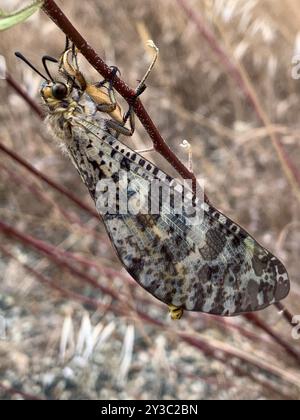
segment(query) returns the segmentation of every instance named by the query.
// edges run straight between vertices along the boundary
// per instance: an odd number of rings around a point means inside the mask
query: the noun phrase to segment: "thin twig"
[[[1,232],[8,236],[16,239],[26,245],[42,253],[57,264],[67,269],[71,273],[81,280],[100,290],[104,293],[109,295],[114,299],[123,303],[126,303],[129,307],[129,301],[122,299],[116,291],[111,288],[98,283],[96,279],[88,274],[84,271],[80,270],[70,263],[70,253],[60,250],[53,246],[45,242],[28,235],[26,235],[13,227],[0,220],[0,232]],[[284,340],[280,338],[276,332],[275,332],[254,314],[246,315],[245,316],[249,321],[263,330],[277,343],[281,345],[285,350],[289,354],[298,362],[300,361],[300,354],[295,350]]]
[[[48,277],[33,268],[22,262],[14,255],[4,247],[0,244],[0,251],[9,258],[13,259],[19,263],[27,271],[32,275],[42,284],[53,289],[61,294],[62,296],[78,301],[83,304],[91,306],[96,309],[106,309],[106,305],[99,301],[93,298],[88,297],[65,288],[56,283]]]
[[[236,349],[230,345],[225,344],[220,341],[200,336],[196,334],[190,335],[188,332],[176,331],[177,335],[184,341],[197,348],[209,356],[226,364],[233,358],[239,359],[255,367],[260,371],[264,371],[281,379],[289,383],[294,386],[300,387],[300,378],[292,372],[289,372],[278,367],[271,363],[260,358],[254,357],[256,356],[242,350]],[[153,323],[157,326],[161,327],[165,326],[163,322],[152,318],[147,314],[139,311],[137,316],[149,323]],[[244,373],[240,366],[233,364],[234,370],[240,374]]]
[[[262,330],[275,340],[278,344],[284,348],[286,352],[300,362],[300,353],[292,347],[291,347],[289,343],[288,343],[276,333],[261,319],[256,315],[252,313],[248,313],[250,314],[245,314],[244,317],[253,324]]]
[[[0,142],[0,150],[4,152],[19,164],[25,168],[34,175],[41,180],[45,182],[53,188],[65,196],[75,204],[82,209],[89,213],[93,217],[99,219],[98,213],[92,208],[86,204],[79,198],[59,184],[54,181],[49,177],[32,166],[29,162],[25,161],[22,157],[10,149],[6,147],[3,143]]]
[[[112,289],[102,285],[98,283],[96,279],[75,267],[64,257],[63,251],[59,250],[53,246],[31,236],[20,232],[12,226],[0,220],[0,231],[7,236],[12,237],[16,239],[22,243],[32,248],[45,255],[59,266],[63,267],[78,278],[84,281],[90,285],[117,300],[118,300],[119,296],[117,292]]]
[[[80,219],[76,216],[73,215],[62,207],[55,201],[45,194],[45,192],[38,188],[36,184],[30,183],[28,181],[24,176],[21,176],[14,170],[9,169],[6,165],[0,162],[0,170],[6,173],[9,180],[15,183],[19,187],[21,186],[27,189],[27,190],[32,196],[36,196],[39,201],[44,201],[49,206],[53,206],[68,222],[73,223],[79,223]]]
[[[6,80],[8,84],[12,89],[16,91],[17,94],[25,100],[25,101],[40,119],[44,119],[45,115],[42,109],[37,103],[34,99],[31,98],[28,94],[14,79],[7,71],[6,76]]]
[[[6,165],[0,161],[0,170],[7,174],[7,180],[10,184],[12,182],[20,188],[21,187],[26,190],[41,203],[45,202],[44,203],[51,207],[52,206],[57,213],[62,215],[65,220],[73,226],[77,225],[82,233],[82,234],[86,235],[90,235],[94,238],[101,242],[106,241],[107,244],[110,244],[109,240],[106,236],[102,235],[94,228],[89,228],[85,222],[83,222],[77,213],[73,211],[71,211],[65,206],[60,205],[60,201],[49,196],[48,192],[45,188],[41,188],[35,183],[29,181],[28,177],[24,177],[23,175],[18,173],[15,168],[11,169]],[[60,224],[63,223],[60,217],[56,222]]]
[[[275,304],[275,305],[279,311],[289,324],[294,328],[295,324],[293,323],[294,315],[280,302],[279,302]]]

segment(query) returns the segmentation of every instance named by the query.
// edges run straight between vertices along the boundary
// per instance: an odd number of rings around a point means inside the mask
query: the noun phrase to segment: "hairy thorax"
[[[48,108],[48,114],[45,120],[52,136],[60,148],[65,152],[72,146],[73,138],[73,129],[76,119],[84,119],[88,121],[97,121],[95,115],[97,112],[96,106],[89,96],[84,94],[79,98],[70,98],[64,102],[58,101],[45,104]],[[98,118],[101,125],[104,119]]]

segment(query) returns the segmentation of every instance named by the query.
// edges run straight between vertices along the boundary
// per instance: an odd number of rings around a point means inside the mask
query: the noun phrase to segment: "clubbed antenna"
[[[51,81],[53,81],[53,77],[51,75],[47,65],[47,61],[49,61],[54,63],[58,63],[58,60],[50,56],[45,55],[45,56],[42,57],[42,62],[45,70]]]
[[[24,55],[19,52],[15,52],[15,56],[23,61],[33,70],[38,74],[44,79],[47,81],[49,81],[48,80],[37,68],[33,66],[33,64],[29,62],[29,61]]]

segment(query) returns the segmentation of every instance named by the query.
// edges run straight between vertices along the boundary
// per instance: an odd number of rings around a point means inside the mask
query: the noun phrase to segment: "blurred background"
[[[300,395],[300,338],[274,306],[249,318],[222,319],[197,313],[186,313],[180,322],[170,322],[166,308],[134,283],[121,267],[100,221],[83,206],[93,209],[93,204],[71,163],[57,148],[42,121],[6,80],[0,80],[0,143],[18,155],[13,158],[0,149],[0,395],[2,399],[42,398],[47,399],[298,399]],[[148,87],[142,98],[144,105],[166,141],[184,163],[188,161],[187,153],[180,145],[185,138],[192,144],[194,173],[204,180],[207,195],[214,205],[243,226],[261,243],[284,262],[290,274],[292,289],[284,304],[295,315],[299,315],[300,192],[299,103],[300,83],[293,58],[300,54],[300,11],[296,0],[177,0],[77,1],[57,1],[75,26],[108,64],[118,66],[125,81],[134,88],[151,60],[151,52],[146,46],[147,39],[153,39],[160,49],[159,61],[148,82]],[[65,37],[42,11],[24,23],[0,34],[0,54],[5,57],[9,75],[39,104],[40,77],[13,56],[15,51],[20,51],[41,70],[41,56],[46,54],[58,57],[64,48]],[[137,132],[126,143],[137,149],[151,147],[151,141],[142,126],[137,122]],[[18,158],[24,159],[55,184],[55,189],[24,167]],[[90,81],[97,82],[101,77],[82,59],[81,69]],[[147,157],[171,174],[176,172],[156,153],[149,153]],[[13,10],[27,2],[0,0],[0,8]],[[58,189],[64,187],[79,199],[77,205]]]

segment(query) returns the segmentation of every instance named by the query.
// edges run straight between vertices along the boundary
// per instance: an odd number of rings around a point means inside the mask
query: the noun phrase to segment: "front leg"
[[[131,122],[130,125],[130,129],[126,127],[122,124],[112,119],[111,120],[107,120],[106,123],[107,128],[114,130],[116,134],[115,135],[116,139],[117,137],[118,139],[119,135],[132,136],[134,132],[134,125],[132,126]]]
[[[122,126],[118,125],[116,126],[113,121],[112,125],[118,128],[113,128],[115,129],[118,137],[120,133],[128,136],[132,136],[135,130],[134,106],[137,99],[146,89],[146,85],[145,83],[149,76],[158,58],[159,50],[152,40],[149,40],[147,43],[148,46],[154,50],[154,55],[152,61],[147,70],[141,81],[136,89],[136,93],[129,103],[129,108],[127,112],[123,118],[123,122]],[[130,129],[126,129],[125,125],[129,119]]]
[[[104,113],[112,113],[116,108],[116,104],[114,103],[105,103],[101,104],[97,104],[97,110]]]
[[[126,136],[131,136],[134,134],[135,128],[135,124],[134,105],[138,97],[144,92],[146,88],[145,84],[141,85],[140,84],[134,96],[131,100],[131,103],[127,112],[123,117],[123,121],[121,125],[118,121],[112,120],[108,120],[107,122],[107,126],[112,129],[115,130],[117,139],[120,134],[122,134]],[[126,124],[129,119],[129,126],[130,128],[125,127]]]
[[[96,105],[98,111],[109,114],[110,117],[121,125],[123,125],[123,120],[121,107],[116,100],[114,91],[113,86],[113,82],[115,78],[118,71],[117,67],[113,67],[112,76],[111,80],[104,80],[96,84],[88,84],[85,90],[88,95],[92,98]]]
[[[115,111],[120,108],[117,103],[115,97],[113,86],[113,79],[110,81],[108,89],[108,95],[111,102],[116,105],[117,109],[110,113],[112,118],[112,119],[107,121],[107,127],[113,129],[116,133],[116,138],[118,138],[120,134],[127,136],[132,136],[135,130],[134,106],[137,99],[146,89],[146,85],[145,83],[151,72],[157,60],[159,51],[153,41],[148,41],[147,45],[155,51],[154,56],[150,65],[144,76],[140,82],[137,88],[134,96],[130,99],[129,104],[129,108],[127,112],[124,116],[121,123],[118,116]],[[117,75],[117,68],[114,68],[113,78]],[[124,127],[129,119],[130,128]],[[101,83],[100,89],[104,87],[105,81]]]

